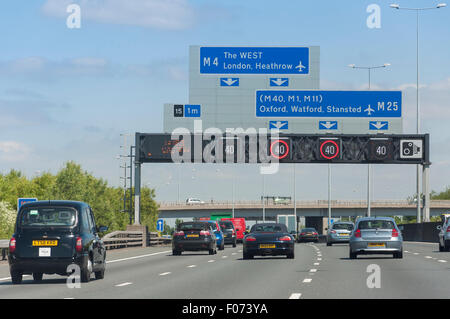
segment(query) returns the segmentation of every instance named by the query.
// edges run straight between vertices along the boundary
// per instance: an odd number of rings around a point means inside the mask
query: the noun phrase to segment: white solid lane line
[[[302,294],[300,293],[292,293],[289,298],[290,299],[300,299],[300,298]]]

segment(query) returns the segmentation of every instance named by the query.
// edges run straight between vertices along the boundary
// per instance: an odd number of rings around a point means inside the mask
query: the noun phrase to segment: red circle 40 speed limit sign
[[[340,153],[339,140],[334,140],[331,139],[327,140],[322,140],[320,143],[320,156],[324,159],[330,160],[338,157]]]
[[[287,141],[283,140],[279,139],[281,140],[275,140],[271,142],[270,149],[270,155],[278,159],[283,159],[287,157],[289,153],[289,145]]]

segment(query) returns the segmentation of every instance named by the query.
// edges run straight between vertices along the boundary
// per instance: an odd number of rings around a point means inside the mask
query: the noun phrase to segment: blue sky
[[[347,68],[347,64],[366,65],[392,64],[389,68],[372,71],[372,87],[382,89],[400,89],[405,92],[404,125],[405,133],[415,133],[416,29],[414,12],[390,9],[390,1],[229,1],[159,0],[3,0],[0,13],[0,170],[4,173],[13,168],[21,170],[29,177],[47,171],[56,172],[69,160],[74,160],[96,176],[104,178],[112,185],[119,185],[122,172],[115,155],[121,154],[122,135],[137,132],[162,132],[163,103],[188,101],[188,45],[319,45],[321,52],[321,89],[366,89],[367,73]],[[450,119],[450,60],[450,7],[421,13],[420,19],[420,67],[422,131],[431,133],[432,150],[431,188],[440,191],[450,184],[450,150],[441,146],[450,143],[450,131],[447,124]],[[237,199],[257,199],[260,195],[260,178],[256,166],[205,166],[187,165],[180,173],[181,197],[195,196],[203,198],[231,199],[229,184],[235,179]],[[405,198],[415,192],[414,166],[374,165],[374,198]],[[366,166],[334,165],[333,182],[336,198],[365,199]],[[159,200],[174,200],[178,184],[178,171],[165,163],[143,168],[143,183],[156,188]],[[304,165],[297,168],[297,184],[308,181],[308,187],[298,188],[302,199],[326,199],[326,166]],[[276,175],[268,177],[268,193],[291,196],[292,166],[286,166]],[[67,7],[71,3],[78,3],[81,9],[81,29],[70,29],[66,27]],[[366,7],[375,3],[381,7],[381,29],[368,29]],[[400,6],[423,7],[439,3],[423,1],[399,1]]]

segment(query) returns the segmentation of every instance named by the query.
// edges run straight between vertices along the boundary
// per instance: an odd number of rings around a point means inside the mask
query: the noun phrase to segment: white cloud
[[[29,160],[30,156],[31,149],[27,146],[21,143],[13,141],[0,141],[0,161],[14,162],[19,161]]]
[[[189,28],[194,23],[194,12],[192,7],[188,4],[186,0],[86,0],[79,0],[75,2],[71,0],[47,0],[42,8],[43,11],[46,15],[60,17],[68,17],[66,10],[69,4],[76,3],[80,6],[81,16],[81,22],[84,19],[102,23],[130,25],[160,29],[177,30]]]

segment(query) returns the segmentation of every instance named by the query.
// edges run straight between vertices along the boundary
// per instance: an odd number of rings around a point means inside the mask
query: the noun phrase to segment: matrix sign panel
[[[338,117],[358,118],[356,117],[371,118],[401,118],[402,96],[401,91],[321,91],[317,90],[303,91],[279,90],[256,90],[256,117],[325,117],[329,118]]]
[[[309,47],[200,47],[200,73],[203,74],[309,74]]]
[[[370,134],[364,135],[335,135],[328,137],[318,134],[313,135],[285,134],[274,135],[216,134],[195,134],[175,135],[173,141],[170,134],[146,134],[136,133],[136,153],[138,162],[166,162],[213,163],[326,163],[365,164],[369,163],[390,164],[429,164],[429,135],[384,135],[378,138]]]

